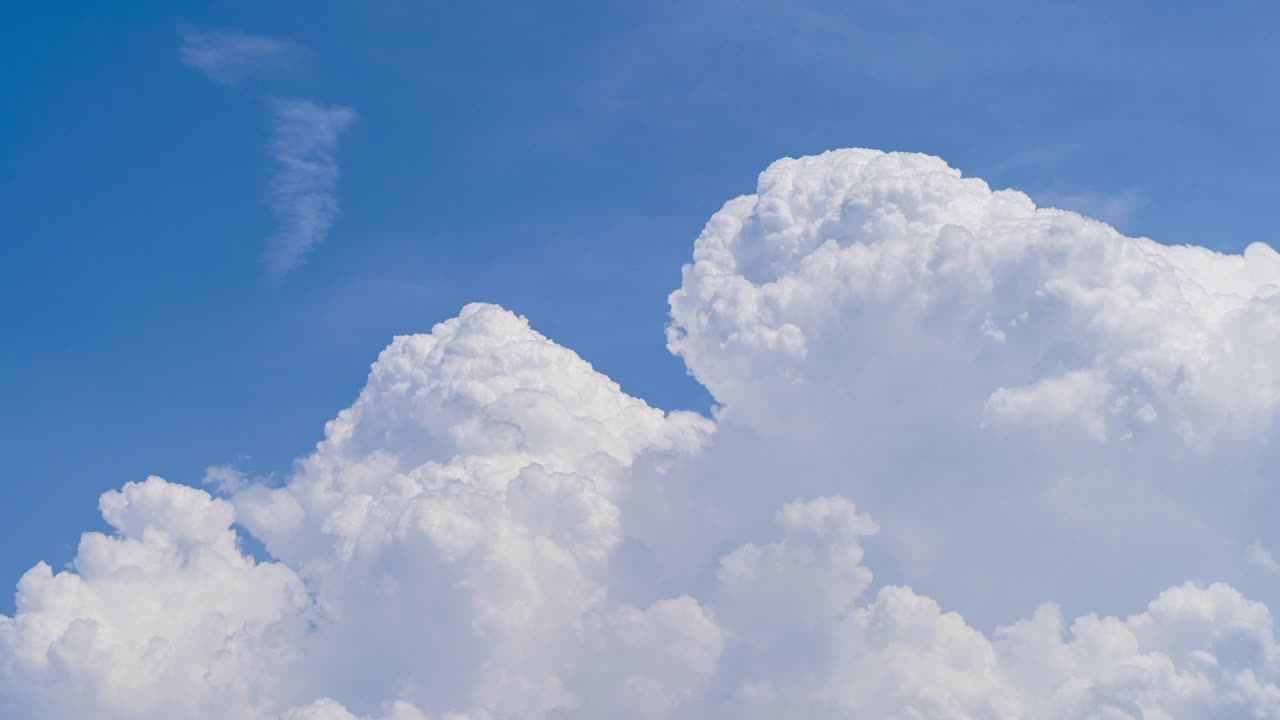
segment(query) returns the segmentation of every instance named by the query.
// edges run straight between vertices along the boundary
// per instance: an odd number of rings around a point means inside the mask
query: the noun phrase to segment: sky
[[[1040,206],[1069,209],[1163,246],[1196,245],[1222,254],[1275,242],[1280,9],[1273,2],[740,2],[433,4],[395,1],[62,3],[6,7],[0,22],[0,392],[10,401],[0,434],[8,480],[0,484],[0,575],[15,583],[40,560],[59,572],[75,559],[82,531],[141,537],[100,495],[155,475],[226,500],[177,495],[169,485],[133,486],[138,507],[234,507],[241,543],[296,570],[307,593],[337,581],[317,568],[319,551],[270,521],[259,487],[311,497],[301,490],[385,442],[407,468],[448,460],[396,446],[398,422],[349,443],[325,428],[341,407],[400,419],[369,368],[397,334],[441,338],[435,324],[462,316],[460,334],[524,336],[519,320],[462,309],[490,302],[524,318],[556,347],[539,371],[580,377],[567,348],[620,386],[626,401],[597,388],[594,379],[581,392],[607,407],[637,398],[677,420],[633,420],[597,439],[626,467],[645,454],[698,445],[715,404],[719,449],[677,472],[760,480],[742,493],[741,517],[717,524],[692,511],[720,501],[689,490],[687,522],[718,529],[688,540],[703,575],[655,542],[636,563],[675,563],[660,573],[662,590],[626,590],[653,572],[615,570],[602,584],[648,614],[633,622],[704,628],[702,652],[726,642],[711,616],[741,631],[732,571],[781,532],[830,531],[876,563],[879,577],[932,595],[963,614],[976,633],[1029,617],[1043,601],[1062,604],[1067,616],[1135,614],[1163,590],[1192,579],[1266,593],[1275,572],[1257,496],[1248,493],[1274,475],[1275,451],[1238,445],[1274,436],[1267,355],[1253,351],[1273,347],[1265,308],[1251,310],[1252,332],[1210,302],[1065,297],[1055,341],[1015,382],[1013,367],[1032,355],[1009,353],[939,374],[936,388],[861,353],[872,338],[904,367],[923,369],[940,326],[885,321],[907,291],[829,317],[794,298],[758,299],[779,324],[755,327],[727,310],[713,265],[682,271],[707,223],[732,197],[770,194],[760,175],[775,160],[852,147],[926,153],[995,189],[1016,188]],[[1005,439],[1023,450],[1005,453],[973,439],[953,455],[975,474],[1004,477],[1016,463],[1064,469],[1054,480],[1060,502],[1135,529],[1122,541],[1056,513],[1017,512],[1018,523],[980,516],[1004,502],[1044,503],[993,481],[989,490],[953,498],[925,481],[946,474],[949,442],[966,437],[921,400],[960,409],[981,386],[986,427],[1015,422],[1060,439],[1062,418],[1080,418],[1083,440]],[[355,681],[336,687],[354,714],[409,701],[431,715],[530,700],[488,685],[493,696],[438,699],[420,666],[399,670],[423,685]],[[1236,282],[1243,298],[1264,297],[1270,257],[1253,250],[1250,268],[1170,254],[1168,264],[1209,289]],[[1114,442],[1118,422],[1089,403],[1098,393],[1144,417],[1181,418],[1142,453],[1087,450],[1098,436]],[[781,248],[790,236],[761,220],[760,238],[723,242],[756,285],[772,273],[803,275]],[[1132,259],[1098,250],[1104,261],[1026,252],[1084,286],[1164,292],[1116,270]],[[921,450],[885,431],[885,448],[852,459],[823,428],[860,428],[864,439],[888,427],[940,441]],[[1178,483],[1155,500],[1146,487],[1115,491],[1102,509],[1080,499],[1136,467]],[[902,476],[899,492],[792,478],[857,468]],[[1013,334],[1006,296],[938,288],[990,315],[989,338]],[[995,224],[894,199],[908,217],[1002,238]],[[999,541],[1047,522],[1043,547],[1063,565],[1060,577]],[[777,190],[790,218],[804,218],[801,181],[878,177],[876,170],[798,169],[796,198]],[[1234,340],[1226,357],[1210,344],[1200,354],[1220,364],[1168,370],[1157,359],[1199,343]],[[929,532],[948,525],[947,507],[972,510],[974,527],[1003,527],[962,542]],[[654,504],[606,494],[637,537],[660,536],[642,510]],[[1126,383],[1184,382],[1193,391],[1154,399],[1114,389]],[[1126,302],[1173,310],[1093,333]],[[849,417],[840,402],[902,405],[901,417]],[[641,716],[665,716],[702,689],[671,689]],[[859,512],[870,507],[882,546],[864,539],[872,521],[834,501],[812,499],[847,489]],[[552,471],[589,472],[554,447],[539,461]],[[499,649],[503,662],[525,668],[528,638]],[[1242,489],[1205,491],[1196,478],[1242,476]],[[1067,558],[1073,546],[1114,557],[1096,564]],[[607,682],[565,674],[564,688],[606,688]],[[991,287],[1019,298],[1019,283],[995,272]],[[1150,583],[1127,580],[1124,561],[1149,567]],[[1174,319],[1189,315],[1212,329],[1183,335]],[[961,574],[948,552],[988,558]],[[770,467],[796,493],[776,495],[765,478]],[[1094,225],[1060,231],[1090,245]],[[1008,211],[1027,237],[1041,237],[1019,211]],[[1177,541],[1157,529],[1181,522],[1188,539]],[[462,457],[491,451],[451,438]],[[742,668],[767,663],[749,653],[735,657]],[[1077,465],[1072,454],[1096,455],[1098,467]],[[16,599],[5,591],[0,614],[14,614]],[[445,401],[442,417],[472,417]],[[731,229],[703,235],[708,249]],[[818,428],[798,441],[786,428]],[[225,485],[203,483],[210,467]],[[551,689],[536,701],[559,707]]]
[[[1268,238],[1280,215],[1272,198],[1280,99],[1265,78],[1277,70],[1275,8],[1266,2],[1171,7],[1149,3],[809,3],[569,3],[550,9],[480,4],[464,7],[400,3],[139,2],[14,6],[4,24],[6,112],[0,115],[5,342],[0,380],[13,403],[0,443],[11,463],[0,504],[15,510],[0,547],[0,571],[13,579],[37,559],[65,563],[101,489],[153,473],[197,483],[205,466],[232,462],[257,475],[282,472],[314,443],[317,426],[357,391],[374,351],[396,334],[424,330],[472,300],[490,301],[539,319],[541,331],[579,352],[633,393],[661,407],[706,409],[711,401],[663,346],[666,299],[702,223],[725,199],[751,190],[756,173],[775,158],[852,145],[932,153],[991,183],[1099,216],[1129,234],[1231,250]],[[271,211],[273,109],[278,98],[347,107],[356,115],[338,145],[340,215],[302,266],[275,283],[261,263],[264,244],[278,228]],[[183,63],[184,33],[237,32],[269,38],[291,48],[230,83]]]

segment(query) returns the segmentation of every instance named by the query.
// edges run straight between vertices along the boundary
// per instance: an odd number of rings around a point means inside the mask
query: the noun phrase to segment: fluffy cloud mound
[[[7,717],[264,717],[256,697],[275,690],[275,676],[292,668],[306,632],[307,590],[293,571],[278,563],[256,563],[238,551],[231,505],[204,492],[153,477],[104,494],[99,506],[116,535],[84,534],[73,570],[55,574],[43,562],[28,572],[18,585],[16,617],[0,619],[0,691]]]
[[[1267,516],[1280,375],[1280,255],[1260,244],[1237,257],[1123,237],[1101,222],[1034,205],[1017,191],[994,192],[932,157],[850,150],[776,163],[761,176],[757,193],[730,201],[706,226],[672,302],[669,344],[719,401],[715,419],[652,408],[503,308],[475,304],[426,334],[398,337],[379,357],[359,398],[326,426],[323,441],[277,486],[249,482],[224,469],[211,474],[221,496],[155,478],[104,494],[100,507],[114,534],[85,534],[72,568],[57,574],[41,563],[20,580],[16,615],[0,619],[0,713],[6,717],[324,720],[499,720],[509,718],[1280,718],[1280,648],[1267,604],[1275,574],[1258,571],[1258,549],[1279,542]],[[240,549],[243,531],[262,542],[271,558],[259,562]]]
[[[1199,247],[1170,247],[1121,236],[1107,225],[1068,212],[1040,209],[1018,191],[992,192],[981,179],[966,178],[935,157],[853,150],[777,162],[761,175],[758,194],[735,199],[715,215],[698,241],[681,289],[672,295],[671,346],[720,400],[754,422],[789,422],[816,401],[843,407],[849,400],[877,400],[890,392],[929,408],[903,407],[904,412],[972,417],[975,404],[993,424],[1053,426],[1101,441],[1151,434],[1153,423],[1197,447],[1270,424],[1280,403],[1280,368],[1270,361],[1280,350],[1280,255],[1266,245],[1253,243],[1241,256],[1224,256]],[[838,364],[840,374],[875,373],[860,383],[843,382],[838,394],[828,392]],[[922,380],[939,381],[933,393],[902,393],[899,385]],[[752,403],[770,403],[774,412],[755,410]]]
[[[973,613],[992,607],[993,599],[949,590],[968,584],[1006,586],[1016,601],[984,616],[984,625],[1005,620],[1044,600],[1061,598],[1080,610],[1120,600],[1131,608],[1158,588],[1136,586],[1131,567],[1167,586],[1192,578],[1243,578],[1250,538],[1275,536],[1266,508],[1280,500],[1271,479],[1279,461],[1274,444],[1280,389],[1280,253],[1256,243],[1237,256],[1125,237],[1107,225],[1069,212],[1038,208],[1019,191],[995,191],[930,156],[846,150],[776,162],[760,177],[758,193],[729,201],[699,236],[681,288],[671,295],[670,346],[723,405],[718,436],[761,438],[734,443],[738,460],[719,458],[709,466],[790,474],[786,488],[759,476],[750,499],[724,492],[742,505],[734,515],[758,518],[797,494],[847,493],[881,522],[887,563],[896,579],[925,583]]]

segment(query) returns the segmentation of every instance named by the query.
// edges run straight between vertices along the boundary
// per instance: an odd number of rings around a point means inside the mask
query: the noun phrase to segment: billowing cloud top
[[[223,498],[154,477],[105,494],[100,506],[113,534],[86,533],[71,570],[38,565],[20,580],[16,615],[0,619],[0,710],[15,718],[232,718],[289,720],[579,718],[1280,718],[1280,651],[1268,606],[1241,593],[1272,595],[1270,503],[1280,365],[1280,256],[1260,243],[1235,256],[1123,237],[1106,225],[989,187],[928,156],[848,150],[775,163],[761,177],[757,193],[732,200],[708,222],[672,301],[669,344],[721,404],[714,419],[653,409],[501,307],[472,304],[427,334],[399,337],[380,355],[358,400],[326,426],[324,438],[283,483],[271,486],[216,472]],[[272,555],[261,562],[245,555],[236,534],[249,531]]]

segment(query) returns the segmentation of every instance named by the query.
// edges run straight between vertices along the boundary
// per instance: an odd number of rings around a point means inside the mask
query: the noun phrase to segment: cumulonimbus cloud
[[[707,223],[672,301],[668,343],[720,403],[715,418],[653,409],[503,308],[476,304],[424,334],[399,337],[379,356],[357,401],[325,426],[324,438],[279,486],[214,472],[222,497],[154,478],[104,494],[100,507],[112,534],[86,533],[71,571],[38,565],[20,580],[16,615],[0,620],[0,708],[18,718],[225,718],[317,720],[460,718],[1280,718],[1280,650],[1255,549],[1278,541],[1268,511],[1280,373],[1280,255],[1258,243],[1236,256],[1130,238],[1077,214],[1036,208],[1022,193],[993,190],[929,156],[848,150],[774,163],[752,194],[731,201]],[[259,561],[243,554],[233,527],[245,527],[272,555]]]

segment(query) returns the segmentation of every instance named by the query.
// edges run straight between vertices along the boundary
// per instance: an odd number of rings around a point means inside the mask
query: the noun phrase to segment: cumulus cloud
[[[349,107],[320,105],[310,100],[294,100],[272,101],[274,129],[270,147],[278,167],[269,187],[268,203],[279,225],[269,239],[262,259],[269,277],[279,279],[300,265],[311,250],[325,238],[339,213],[337,190],[339,174],[337,151],[340,138],[357,116]]]
[[[204,31],[191,29],[183,32],[182,37],[184,43],[179,50],[180,57],[185,64],[201,72],[212,80],[224,85],[235,85],[253,73],[267,69],[276,69],[290,65],[299,50],[292,42],[271,37],[249,34],[235,29]]]
[[[1050,598],[1081,611],[1104,603],[1133,605],[1154,590],[1133,577],[1173,584],[1191,577],[1240,577],[1246,573],[1240,549],[1252,536],[1271,541],[1273,525],[1261,509],[1280,499],[1267,471],[1277,460],[1272,442],[1280,399],[1280,367],[1268,359],[1280,353],[1280,254],[1258,243],[1236,256],[1124,237],[1111,227],[1070,212],[1038,208],[1019,191],[997,191],[929,156],[851,150],[777,162],[761,175],[757,193],[730,201],[707,223],[672,301],[671,347],[723,406],[717,434],[739,459],[732,466],[755,477],[734,494],[738,517],[760,518],[796,493],[845,493],[881,522],[882,572],[923,585],[988,626]],[[966,585],[996,582],[1006,588],[999,599],[981,598]],[[770,472],[789,474],[787,486],[767,480]]]
[[[72,567],[58,574],[39,564],[20,580],[16,615],[0,620],[0,710],[16,717],[380,720],[543,718],[1280,718],[1280,648],[1268,604],[1246,594],[1263,544],[1277,541],[1267,511],[1280,376],[1280,255],[1260,244],[1236,256],[1124,237],[1108,226],[1068,212],[1039,209],[1022,193],[993,190],[928,156],[849,150],[774,163],[752,194],[731,201],[707,223],[672,301],[669,344],[720,403],[714,419],[652,408],[505,309],[476,303],[424,334],[397,337],[379,356],[358,399],[326,425],[323,438],[281,483],[254,481],[223,467],[206,478],[218,495],[153,478],[104,494],[100,507],[112,534],[86,533]],[[250,532],[271,555],[252,559],[237,533]]]

